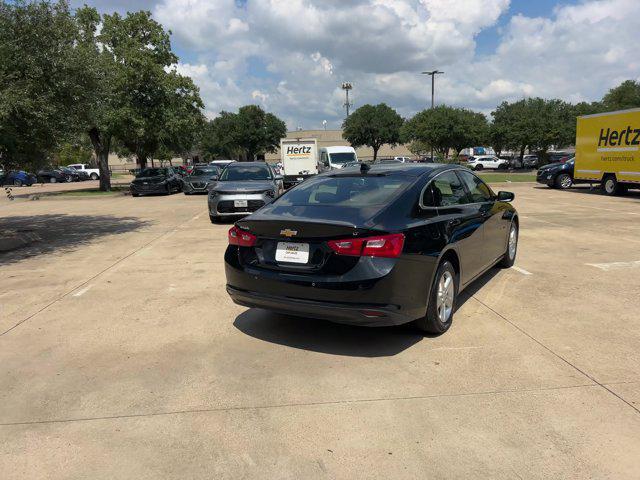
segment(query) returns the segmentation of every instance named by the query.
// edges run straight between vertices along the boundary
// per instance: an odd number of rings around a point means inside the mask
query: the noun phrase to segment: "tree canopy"
[[[20,2],[10,3],[0,2],[0,157],[4,163],[15,166],[27,165],[35,169],[45,162],[48,154],[61,141],[69,137],[74,127],[70,110],[76,99],[73,82],[69,80],[74,78],[73,49],[75,38],[75,25],[67,4],[62,2],[53,4],[45,2]]]
[[[609,90],[602,100],[604,111],[613,111],[640,107],[640,82],[632,80],[627,80],[618,86]]]
[[[451,148],[457,151],[469,146],[481,144],[486,140],[488,129],[486,117],[480,113],[461,108],[457,108],[445,105],[441,105],[430,109],[421,111],[406,123],[403,130],[403,136],[410,140],[419,142],[431,146],[439,155],[446,156]]]
[[[285,137],[287,132],[285,123],[273,114],[266,112],[260,107],[256,105],[247,105],[240,108],[238,113],[227,112],[223,111],[219,116],[209,122],[204,129],[200,144],[200,148],[206,158],[215,158],[219,157],[234,158],[245,160],[252,160],[258,155],[275,152],[279,146],[281,138]]]
[[[401,131],[404,121],[400,115],[393,109],[384,103],[381,103],[375,106],[367,104],[355,110],[343,123],[343,137],[350,142],[353,147],[368,146],[373,149],[373,157],[374,163],[377,158],[378,151],[382,145],[387,144],[394,146],[401,142]]]
[[[178,153],[191,149],[203,123],[202,104],[198,89],[190,78],[178,74],[175,67],[178,59],[171,49],[170,34],[145,11],[100,16],[96,9],[84,6],[72,13],[67,2],[0,2],[0,145],[0,154],[4,163],[37,166],[47,161],[66,144],[76,144],[79,137],[89,137],[101,171],[100,186],[102,190],[110,189],[108,155],[110,151],[135,155],[142,166],[159,151]]]

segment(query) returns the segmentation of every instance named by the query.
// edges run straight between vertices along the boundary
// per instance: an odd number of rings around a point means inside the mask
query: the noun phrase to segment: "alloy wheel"
[[[444,271],[439,280],[437,294],[437,312],[438,318],[443,324],[448,322],[452,315],[455,292],[454,279],[450,271]]]
[[[508,243],[508,254],[510,259],[512,260],[515,258],[517,247],[517,229],[515,225],[512,225],[510,231]]]

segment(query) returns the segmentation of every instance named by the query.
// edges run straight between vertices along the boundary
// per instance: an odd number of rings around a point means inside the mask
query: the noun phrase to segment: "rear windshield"
[[[262,180],[270,180],[271,176],[269,168],[265,165],[237,165],[231,164],[225,168],[220,177],[220,181],[239,181]]]
[[[168,175],[167,174],[167,169],[165,168],[145,168],[136,176],[141,177],[162,176]]]
[[[279,206],[286,206],[325,205],[340,207],[362,207],[385,204],[398,193],[405,189],[414,179],[410,177],[398,176],[338,176],[334,177],[325,177],[307,181],[292,189],[276,201]]]
[[[192,171],[191,175],[196,176],[211,174],[216,175],[219,171],[220,170],[216,167],[210,166],[212,167],[197,167]]]

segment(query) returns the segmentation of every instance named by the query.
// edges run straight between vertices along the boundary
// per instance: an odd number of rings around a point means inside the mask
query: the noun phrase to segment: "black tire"
[[[171,185],[169,184],[167,184],[166,196],[167,195],[171,195],[172,193]]]
[[[504,255],[498,264],[502,268],[510,268],[514,265],[517,254],[517,250],[519,235],[519,230],[518,225],[514,220],[511,224],[509,231],[509,235],[507,238],[507,245],[506,250]],[[510,247],[511,235],[514,231],[515,239],[515,246],[513,250]]]
[[[66,176],[65,178],[65,182],[70,183],[73,181],[73,177],[71,176]]]
[[[99,179],[99,175],[95,173],[91,173],[90,175],[90,179],[93,180],[97,180]]]
[[[619,194],[621,190],[615,175],[606,175],[603,179],[601,186],[601,190],[603,194],[610,196],[614,196]]]
[[[19,179],[15,179],[14,178],[13,185],[17,187],[21,187],[23,184],[23,182]]]
[[[571,188],[572,184],[573,186],[573,181],[570,175],[566,173],[561,173],[555,178],[554,183],[555,187],[559,189],[566,189]]]
[[[481,164],[479,164],[475,166],[474,170],[479,171],[484,169],[484,166]]]
[[[57,183],[57,178],[55,176],[51,176],[53,177],[50,177],[49,182],[50,183]]]
[[[443,261],[439,266],[430,289],[426,315],[413,323],[422,331],[431,334],[439,335],[445,333],[450,327],[452,323],[455,310],[458,292],[458,277],[452,264],[448,261]],[[442,321],[438,312],[438,305],[439,287],[442,281],[446,282],[446,275],[449,278],[451,283],[449,288],[453,289],[450,309],[444,306],[442,314],[446,321]]]

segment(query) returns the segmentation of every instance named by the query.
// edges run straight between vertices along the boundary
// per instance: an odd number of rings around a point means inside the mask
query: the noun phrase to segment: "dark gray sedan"
[[[222,218],[229,218],[246,216],[271,202],[283,192],[283,186],[282,177],[275,175],[271,167],[264,162],[235,162],[226,166],[215,183],[209,188],[208,205],[211,222],[215,223]]]
[[[183,178],[183,191],[185,195],[188,195],[198,193],[207,193],[209,185],[215,182],[220,172],[220,168],[214,165],[208,165],[206,166],[198,166],[194,167],[191,173]]]

